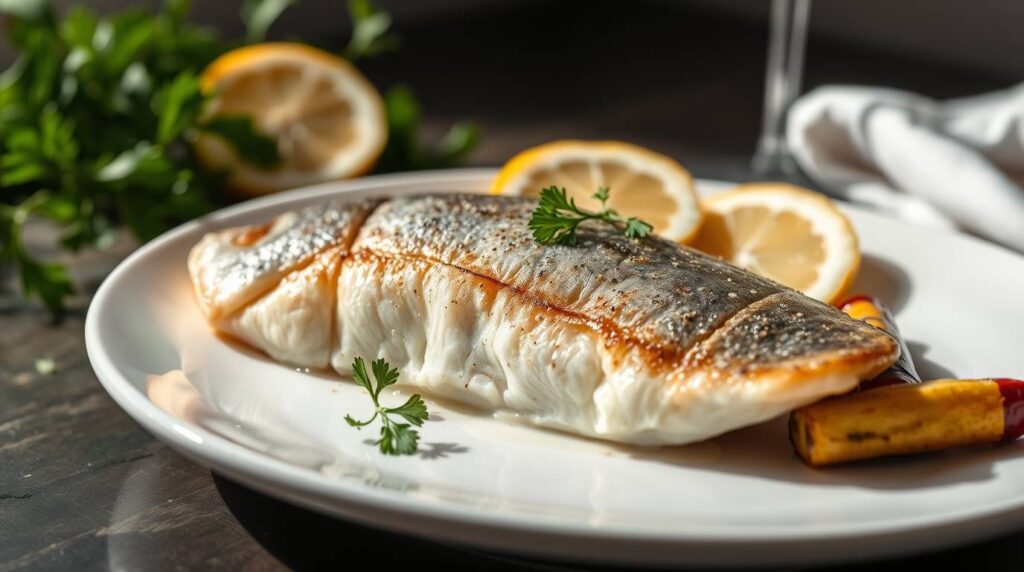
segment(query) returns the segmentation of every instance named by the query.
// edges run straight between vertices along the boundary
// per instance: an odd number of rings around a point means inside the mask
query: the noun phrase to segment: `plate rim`
[[[874,557],[952,544],[947,534],[956,533],[955,542],[963,543],[1024,525],[1024,494],[1015,502],[992,504],[953,511],[944,517],[909,517],[890,522],[884,527],[862,525],[790,529],[775,527],[740,532],[695,526],[668,531],[632,530],[623,525],[598,528],[545,518],[528,520],[521,515],[473,510],[467,505],[423,501],[392,491],[341,480],[331,480],[312,471],[256,452],[161,410],[121,374],[105,348],[100,329],[101,315],[118,283],[124,280],[134,265],[178,240],[205,221],[227,219],[255,211],[328,196],[415,184],[487,181],[495,175],[496,168],[470,168],[378,175],[354,180],[330,182],[244,201],[176,227],[132,252],[108,274],[91,300],[84,325],[87,356],[102,385],[120,407],[158,439],[202,465],[217,470],[258,490],[316,510],[411,534],[502,550],[515,545],[513,550],[553,557],[574,558],[626,556],[623,549],[641,544],[651,552],[630,550],[626,562],[717,564],[766,563],[765,554],[754,547],[770,547],[771,562],[837,561],[863,553],[865,547],[894,535],[915,536],[911,546],[892,547],[888,552],[876,545],[869,551]],[[966,241],[1000,256],[1008,255],[1020,261],[1019,254],[969,235],[938,229],[914,227],[941,240]],[[893,224],[896,220],[853,205],[842,205],[843,209]],[[553,536],[602,548],[584,553],[572,543],[535,541]],[[426,525],[445,522],[457,536]],[[698,185],[732,185],[726,181],[698,180]],[[311,496],[331,500],[331,506],[317,505]],[[818,559],[802,550],[818,546]],[[927,535],[943,529],[945,534]],[[522,540],[508,538],[509,532]]]

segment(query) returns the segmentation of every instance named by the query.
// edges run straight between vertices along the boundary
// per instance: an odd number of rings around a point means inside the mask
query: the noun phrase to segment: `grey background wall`
[[[811,33],[894,51],[931,58],[991,72],[1024,77],[1024,3],[1019,0],[816,0],[811,5]],[[658,0],[667,5],[697,5],[767,22],[770,0]]]
[[[816,0],[812,6],[812,34],[876,47],[884,51],[896,51],[1024,79],[1024,2],[1017,0]],[[289,11],[274,29],[278,35],[301,35],[307,38],[320,39],[343,35],[348,24],[343,11],[345,0],[301,0],[299,6]],[[550,2],[555,0],[377,0],[377,4],[390,10],[402,26],[416,25],[443,18],[456,11],[490,11],[511,10],[524,3]],[[646,0],[681,10],[709,10],[729,13],[745,19],[766,23],[770,0]],[[240,34],[241,27],[237,16],[241,0],[193,0],[193,16],[196,21],[219,27],[229,34]],[[101,12],[137,5],[152,9],[160,4],[159,0],[83,0]],[[637,10],[638,0],[621,0],[622,10]],[[10,62],[10,48],[4,44],[0,49],[0,62]],[[568,0],[578,4],[580,10],[587,10],[587,0]],[[76,3],[72,0],[57,0],[56,5],[63,7]],[[615,33],[614,22],[609,22],[609,27],[600,33]]]
[[[281,39],[291,36],[299,36],[311,40],[320,40],[333,37],[344,37],[349,27],[346,12],[347,0],[298,0],[298,4],[291,7],[273,27],[272,37]],[[375,5],[389,11],[397,22],[404,26],[427,24],[432,20],[440,19],[457,11],[491,11],[513,9],[518,5],[538,2],[543,0],[375,0]],[[195,22],[219,28],[228,37],[242,36],[242,27],[239,17],[242,0],[191,0],[191,19]],[[155,10],[162,4],[162,0],[50,0],[60,11],[74,5],[85,5],[100,13],[111,12],[131,7]],[[0,45],[0,62],[10,62],[12,57],[10,48],[4,40]],[[0,26],[0,39],[5,34]]]

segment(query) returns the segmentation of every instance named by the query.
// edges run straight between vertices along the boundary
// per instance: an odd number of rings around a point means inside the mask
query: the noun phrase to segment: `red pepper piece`
[[[1004,427],[1003,441],[1014,440],[1024,434],[1024,381],[1007,378],[999,378],[993,380],[998,384],[1000,392],[1003,397]]]

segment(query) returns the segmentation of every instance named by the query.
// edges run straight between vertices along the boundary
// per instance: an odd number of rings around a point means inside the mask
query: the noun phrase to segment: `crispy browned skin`
[[[380,355],[400,367],[407,382],[459,399],[517,413],[536,424],[624,442],[670,444],[691,442],[770,418],[825,397],[848,391],[890,365],[899,351],[889,335],[799,293],[691,249],[654,237],[634,241],[609,224],[586,223],[579,229],[577,246],[542,245],[534,241],[528,225],[536,200],[476,195],[439,194],[396,198],[377,202],[337,200],[284,215],[267,225],[230,229],[204,237],[190,255],[190,270],[203,312],[214,326],[229,331],[283,361],[313,368],[327,363],[345,375],[354,357]],[[323,261],[324,272],[309,272],[313,260]],[[558,340],[576,349],[570,356]]]
[[[745,374],[768,368],[789,367],[794,378],[827,373],[830,365],[859,376],[871,375],[888,366],[896,356],[896,345],[887,334],[792,290],[694,250],[652,236],[642,241],[629,239],[610,225],[585,223],[579,230],[577,246],[541,245],[534,240],[526,224],[537,202],[531,199],[447,194],[396,198],[383,204],[367,220],[352,250],[393,257],[424,259],[485,277],[543,305],[584,320],[601,331],[607,344],[644,348],[652,369],[674,369],[684,364]],[[735,315],[737,320],[722,328]]]
[[[340,246],[340,255],[345,256],[366,216],[381,202],[377,200],[336,199],[286,214],[266,223],[209,234],[191,253],[189,263],[198,300],[207,318],[213,321],[247,304],[276,285],[288,274],[312,262],[319,253]]]
[[[784,289],[750,305],[731,319],[714,335],[688,356],[692,366],[709,366],[718,370],[731,371],[742,376],[759,371],[767,366],[780,367],[787,365],[796,372],[817,373],[841,363],[848,367],[854,367],[863,360],[885,362],[894,354],[894,342],[892,338],[871,327],[860,327],[830,306],[818,303],[792,290]],[[818,362],[806,362],[809,357],[818,357]]]

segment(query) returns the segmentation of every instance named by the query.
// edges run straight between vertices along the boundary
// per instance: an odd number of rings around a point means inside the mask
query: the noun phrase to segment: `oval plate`
[[[212,334],[193,303],[186,267],[187,252],[206,231],[253,222],[335,195],[368,196],[434,191],[483,191],[494,175],[494,170],[456,170],[374,177],[329,184],[250,201],[184,225],[137,250],[105,280],[90,306],[85,329],[88,354],[98,377],[114,399],[148,431],[189,457],[252,487],[313,509],[396,531],[509,552],[606,562],[719,565],[810,563],[884,556],[967,542],[1024,524],[1024,446],[1014,444],[813,471],[791,453],[782,419],[737,431],[702,444],[662,449],[628,448],[520,426],[428,399],[431,419],[421,430],[421,451],[413,457],[383,457],[372,443],[377,431],[348,428],[342,416],[367,416],[370,402],[359,387],[326,373],[298,372]],[[855,208],[846,208],[860,236],[866,258],[855,290],[877,294],[892,307],[924,377],[1024,376],[1019,330],[1024,322],[1024,258],[970,237],[914,227]],[[724,183],[704,182],[702,192],[723,188]]]

